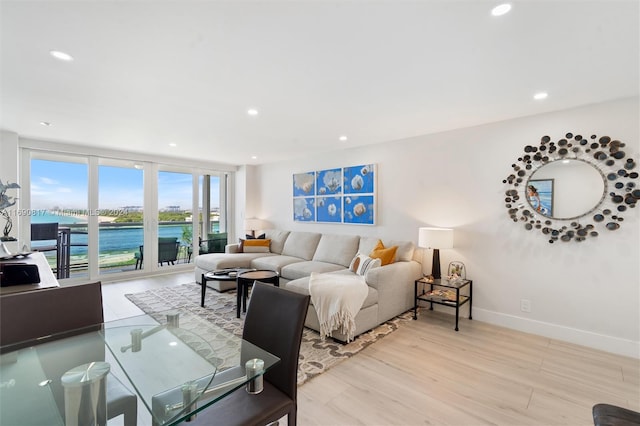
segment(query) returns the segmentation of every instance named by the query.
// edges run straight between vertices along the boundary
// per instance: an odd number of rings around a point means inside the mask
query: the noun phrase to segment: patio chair
[[[224,253],[226,245],[227,245],[228,233],[211,233],[207,235],[207,240],[199,239],[199,254],[214,253]]]
[[[144,253],[143,249],[144,245],[140,245],[139,247],[139,251],[134,254],[134,257],[136,261],[135,267],[136,271],[138,269],[142,269],[143,261],[143,253]]]
[[[173,265],[177,260],[180,244],[176,237],[158,237],[158,262],[161,266],[165,263]]]

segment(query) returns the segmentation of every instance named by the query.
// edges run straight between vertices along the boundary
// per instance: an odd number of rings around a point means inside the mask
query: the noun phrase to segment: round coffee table
[[[279,273],[271,270],[254,270],[241,272],[237,275],[237,318],[240,318],[240,308],[241,302],[243,312],[246,313],[246,300],[249,288],[256,281],[270,283],[279,288]]]
[[[209,281],[236,281],[238,275],[244,272],[254,271],[253,269],[247,268],[226,268],[222,269],[214,270],[203,273],[201,279],[201,307],[204,307],[205,296],[207,285],[205,284]]]

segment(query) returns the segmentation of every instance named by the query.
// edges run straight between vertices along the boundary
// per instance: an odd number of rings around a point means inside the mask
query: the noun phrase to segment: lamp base
[[[432,267],[432,271],[431,275],[432,275],[434,279],[441,279],[441,273],[440,262],[439,249],[433,249]]]

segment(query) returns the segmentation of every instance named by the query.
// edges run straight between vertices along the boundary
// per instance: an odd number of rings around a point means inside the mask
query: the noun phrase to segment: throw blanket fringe
[[[368,294],[368,287],[363,276],[356,275],[324,274],[312,273],[309,282],[309,291],[313,305],[317,313],[320,326],[320,335],[322,339],[330,335],[336,330],[345,335],[347,343],[353,339],[356,329],[355,318]]]

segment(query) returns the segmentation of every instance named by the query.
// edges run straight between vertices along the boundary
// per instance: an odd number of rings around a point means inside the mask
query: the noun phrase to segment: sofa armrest
[[[413,260],[397,262],[380,267],[371,269],[365,276],[367,284],[378,291],[379,321],[382,322],[392,318],[410,309],[414,304],[414,282],[422,276],[421,268],[421,264]]]
[[[239,243],[234,243],[232,244],[227,244],[225,247],[225,253],[238,253],[239,251]]]

